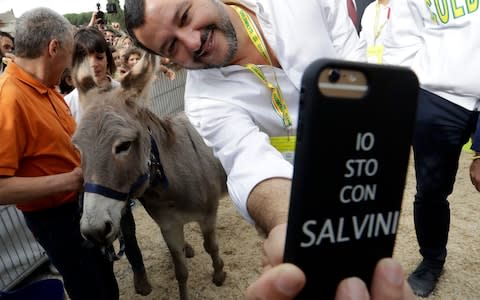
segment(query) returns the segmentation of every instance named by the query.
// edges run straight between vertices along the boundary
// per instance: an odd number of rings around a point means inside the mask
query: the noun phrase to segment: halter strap
[[[113,199],[120,201],[126,201],[131,198],[131,196],[135,194],[138,189],[149,179],[150,175],[149,173],[145,173],[137,178],[137,179],[132,186],[129,192],[127,193],[120,192],[101,185],[90,183],[85,183],[84,188],[84,192],[87,192],[97,194]]]
[[[107,187],[101,185],[88,182],[84,183],[84,192],[87,192],[101,195],[105,197],[120,201],[126,201],[132,198],[139,189],[144,185],[146,181],[150,180],[151,185],[154,185],[160,182],[164,188],[168,187],[168,180],[165,174],[163,167],[161,163],[159,154],[158,147],[154,139],[150,128],[148,126],[148,130],[151,142],[151,155],[149,163],[150,169],[145,173],[139,176],[135,182],[132,185],[128,193],[120,192]]]
[[[168,184],[168,180],[164,171],[163,166],[161,162],[158,147],[153,137],[150,127],[148,127],[148,131],[151,139],[151,161],[150,159],[151,167],[151,174],[153,170],[153,173],[150,179],[151,179],[151,183],[152,185],[156,185],[157,183],[161,183],[163,187],[167,188]]]

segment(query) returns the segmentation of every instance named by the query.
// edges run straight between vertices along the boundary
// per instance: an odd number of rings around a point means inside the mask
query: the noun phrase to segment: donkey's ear
[[[130,91],[131,95],[140,102],[136,104],[143,106],[149,104],[144,100],[149,98],[150,91],[152,82],[155,78],[154,74],[157,67],[157,57],[149,53],[145,53],[140,60],[136,63],[134,67],[122,77],[121,82],[121,86],[126,90]]]
[[[93,77],[91,73],[90,65],[87,59],[85,59],[80,63],[74,65],[71,72],[74,85],[77,89],[79,94],[79,101],[81,106],[85,106],[88,99],[85,95],[91,90],[96,87],[96,84]]]

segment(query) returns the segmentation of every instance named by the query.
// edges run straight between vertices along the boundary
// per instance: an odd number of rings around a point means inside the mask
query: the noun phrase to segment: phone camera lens
[[[329,82],[334,83],[338,82],[340,78],[341,75],[339,70],[337,69],[333,69],[329,71],[328,78]]]

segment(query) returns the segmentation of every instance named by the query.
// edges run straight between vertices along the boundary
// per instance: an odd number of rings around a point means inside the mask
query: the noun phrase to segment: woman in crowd
[[[135,47],[131,47],[127,49],[126,50],[123,56],[123,63],[127,66],[129,70],[140,60],[144,53],[143,50],[140,49]]]
[[[109,76],[115,72],[115,65],[111,51],[102,33],[97,29],[93,27],[87,27],[78,30],[74,37],[74,48],[72,64],[75,66],[81,63],[87,57],[90,64],[91,72],[94,76],[95,81],[97,85],[107,88],[118,86],[120,84]],[[79,97],[77,89],[75,89],[64,97],[70,108],[72,114],[78,123],[80,121],[81,113],[81,109],[79,103]]]

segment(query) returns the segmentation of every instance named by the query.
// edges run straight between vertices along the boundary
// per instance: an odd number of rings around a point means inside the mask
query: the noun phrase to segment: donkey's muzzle
[[[109,245],[113,242],[115,233],[113,231],[113,224],[110,220],[103,223],[103,226],[90,227],[88,226],[81,226],[81,232],[83,237],[88,240],[96,244],[103,245]]]

